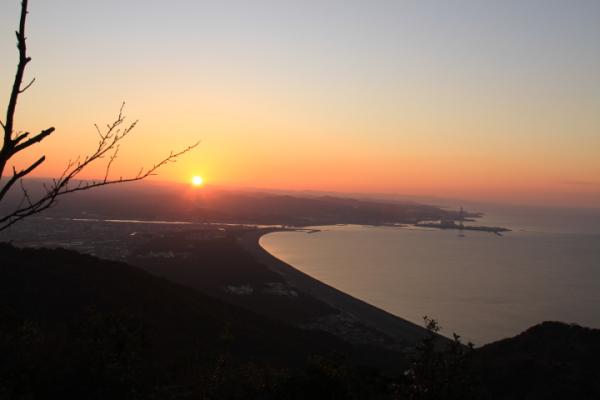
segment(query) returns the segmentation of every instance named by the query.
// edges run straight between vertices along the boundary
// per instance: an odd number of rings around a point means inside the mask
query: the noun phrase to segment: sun
[[[193,176],[192,179],[192,184],[195,186],[202,186],[204,182],[203,178],[200,176]]]

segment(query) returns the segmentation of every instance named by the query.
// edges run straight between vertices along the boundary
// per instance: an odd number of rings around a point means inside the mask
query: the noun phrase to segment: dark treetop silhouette
[[[40,212],[55,204],[58,197],[66,194],[111,184],[141,180],[154,174],[158,168],[175,161],[177,157],[195,148],[200,143],[197,142],[179,152],[171,151],[167,157],[148,168],[141,168],[135,176],[114,178],[109,178],[111,165],[117,157],[121,141],[135,128],[137,121],[127,124],[123,111],[123,104],[115,121],[109,124],[103,129],[95,125],[99,138],[98,145],[92,153],[69,162],[59,177],[52,180],[51,184],[45,185],[43,195],[33,198],[23,184],[23,179],[46,160],[43,155],[29,166],[22,169],[12,166],[12,176],[4,178],[4,171],[9,160],[18,153],[43,140],[56,130],[53,126],[33,136],[28,132],[14,131],[14,118],[19,96],[32,86],[34,79],[23,87],[23,82],[26,66],[31,60],[27,53],[25,30],[28,11],[28,0],[22,0],[19,27],[16,32],[19,61],[7,108],[6,119],[0,123],[4,131],[4,137],[0,155],[0,204],[9,191],[18,183],[22,192],[22,199],[16,208],[4,215],[0,214],[0,231],[27,217]],[[74,182],[78,176],[86,167],[104,157],[108,157],[104,177],[99,180]]]

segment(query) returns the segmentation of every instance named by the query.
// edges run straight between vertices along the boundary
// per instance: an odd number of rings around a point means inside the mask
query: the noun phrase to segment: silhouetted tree
[[[46,160],[44,155],[23,169],[12,166],[12,175],[8,174],[5,179],[4,174],[8,161],[18,153],[28,150],[31,146],[42,141],[56,130],[52,126],[32,136],[27,132],[15,131],[14,124],[16,110],[19,96],[32,86],[36,79],[23,86],[25,70],[31,59],[27,54],[25,29],[28,10],[28,0],[23,0],[21,4],[20,23],[16,32],[19,61],[7,108],[5,121],[0,121],[4,134],[3,142],[0,151],[0,202],[4,200],[8,192],[18,184],[23,196],[16,208],[4,215],[0,215],[0,231],[25,218],[51,207],[63,195],[107,185],[141,180],[154,174],[157,169],[176,160],[176,158],[196,147],[198,142],[178,152],[171,151],[169,155],[149,168],[141,168],[135,176],[115,179],[109,178],[110,167],[117,157],[121,141],[135,128],[137,121],[127,124],[123,111],[123,104],[115,121],[109,124],[103,129],[95,125],[99,138],[98,145],[92,153],[69,162],[60,176],[52,180],[52,184],[44,185],[44,193],[40,196],[31,196],[23,184],[23,178],[40,166]],[[103,179],[90,181],[77,181],[77,176],[91,164],[107,156],[107,162]]]
[[[440,343],[438,334],[441,328],[436,320],[425,316],[424,321],[428,334],[416,347],[410,367],[405,373],[405,391],[400,390],[398,398],[406,398],[416,400],[458,399],[465,400],[477,397],[476,385],[470,370],[470,360],[473,353],[473,345],[470,341],[467,345],[463,344],[459,335],[453,333],[453,340],[448,343]]]

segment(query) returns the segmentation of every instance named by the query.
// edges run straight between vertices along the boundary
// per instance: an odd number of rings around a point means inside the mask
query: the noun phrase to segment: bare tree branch
[[[22,179],[19,182],[22,190],[23,196],[23,198],[31,207],[33,204],[29,195],[29,193],[25,187]]]
[[[177,152],[170,151],[169,155],[148,169],[141,168],[136,175],[124,178],[109,179],[110,169],[119,154],[119,142],[124,138],[135,128],[137,120],[123,129],[117,128],[125,122],[122,105],[118,118],[113,123],[108,124],[105,132],[99,131],[100,139],[95,151],[81,160],[79,157],[75,160],[68,163],[59,178],[55,178],[50,186],[45,186],[45,192],[40,198],[33,201],[22,185],[23,196],[27,201],[25,206],[21,203],[16,209],[4,216],[0,217],[0,231],[27,217],[40,212],[54,205],[59,197],[68,194],[108,185],[138,181],[154,175],[158,169],[170,163],[175,162],[177,158],[198,146],[200,142],[195,143]],[[86,167],[107,155],[111,154],[105,168],[104,179],[97,181],[79,181],[76,186],[69,186]],[[34,169],[44,161],[44,156],[28,168],[19,172],[14,171],[13,177],[7,183],[11,186]]]
[[[23,150],[28,147],[36,143],[40,142],[55,131],[54,126],[43,131],[24,142],[15,146],[13,149],[13,154]],[[19,135],[13,142],[15,144],[23,138],[19,139]]]
[[[17,41],[17,46],[19,53],[19,60],[15,77],[7,108],[6,120],[4,128],[4,146],[3,151],[6,147],[10,147],[11,137],[13,129],[14,119],[18,98],[20,92],[24,74],[27,64],[32,60],[27,55],[26,39],[25,32],[28,2],[28,0],[22,0],[19,28],[16,33]],[[0,169],[0,175],[4,170]],[[6,165],[0,165],[2,168]]]
[[[23,93],[33,85],[36,79],[37,78],[33,78],[30,82],[30,83],[25,86],[24,88],[19,90],[19,94],[21,94]]]
[[[30,87],[34,83],[35,79],[23,89],[21,89],[26,66],[32,60],[27,55],[27,51],[25,31],[27,14],[28,0],[23,0],[21,4],[21,9],[19,27],[16,32],[17,46],[19,53],[19,59],[15,76],[7,107],[5,123],[1,123],[4,131],[3,143],[0,152],[0,177],[2,177],[7,163],[15,154],[33,144],[40,142],[54,131],[54,128],[50,128],[43,131],[39,134],[22,143],[19,143],[28,136],[28,133],[19,135],[13,140],[14,120],[19,95]],[[0,191],[5,193],[5,189],[10,189],[11,183],[8,187],[4,186]]]
[[[29,136],[30,133],[29,132],[25,132],[17,135],[13,141],[14,143],[18,143]]]
[[[102,131],[98,125],[94,125],[99,137],[98,143],[94,151],[83,158],[78,157],[73,161],[69,161],[59,177],[52,179],[52,185],[43,184],[44,192],[38,199],[32,199],[23,182],[24,178],[42,164],[45,160],[45,155],[41,157],[26,168],[18,171],[13,165],[13,175],[0,186],[0,203],[15,184],[19,182],[22,194],[21,200],[14,210],[5,215],[0,215],[0,232],[19,221],[30,216],[38,213],[56,204],[58,198],[64,195],[107,185],[136,181],[144,179],[155,174],[157,170],[168,163],[175,162],[177,158],[198,146],[198,142],[178,152],[171,151],[168,156],[148,169],[141,168],[136,175],[124,178],[110,179],[111,168],[119,153],[121,141],[126,138],[137,125],[137,120],[125,126],[126,119],[123,113],[126,103],[122,103],[117,118]],[[26,67],[31,60],[27,53],[25,30],[28,11],[28,0],[22,0],[19,27],[16,32],[19,60],[7,108],[5,123],[0,121],[4,134],[4,138],[0,152],[0,178],[2,178],[7,162],[16,154],[43,140],[55,131],[54,126],[44,130],[30,138],[30,132],[18,133],[13,139],[14,131],[14,119],[19,95],[26,91],[35,82],[35,78],[28,84],[22,88],[23,79]],[[87,181],[79,180],[76,186],[70,186],[89,165],[105,157],[109,157],[106,165],[103,179],[98,181]]]
[[[13,165],[13,175],[5,184],[0,191],[0,200],[4,199],[3,198],[13,185],[32,171],[38,166],[42,164],[45,160],[45,156],[43,156],[27,168],[18,172]]]

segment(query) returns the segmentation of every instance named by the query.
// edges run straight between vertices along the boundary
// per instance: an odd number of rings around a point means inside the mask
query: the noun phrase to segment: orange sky
[[[498,11],[516,18],[522,12],[533,19],[512,21],[508,28],[492,14],[472,4],[457,14],[413,4],[401,13],[390,3],[387,12],[365,5],[323,12],[317,19],[311,8],[290,10],[273,2],[261,2],[258,11],[230,15],[215,5],[201,10],[189,2],[175,2],[195,18],[195,24],[166,22],[157,29],[157,16],[166,5],[156,2],[138,10],[131,27],[114,22],[109,31],[89,13],[107,13],[117,2],[81,5],[67,1],[76,18],[60,27],[44,22],[67,6],[32,2],[29,34],[32,63],[27,75],[37,77],[36,85],[20,99],[17,128],[36,131],[54,125],[58,131],[17,163],[47,153],[48,161],[33,174],[42,178],[58,174],[68,160],[93,149],[96,140],[93,124],[110,122],[123,99],[127,101],[126,114],[141,123],[124,145],[114,175],[127,175],[175,150],[201,139],[201,147],[161,171],[158,180],[187,181],[198,174],[211,184],[282,189],[389,193],[593,207],[600,206],[600,49],[594,15],[600,16],[598,7],[566,6],[538,17],[535,9],[502,8]],[[0,5],[0,46],[5,57],[0,61],[0,106],[4,110],[17,57],[12,35],[18,3]],[[86,179],[103,175],[103,165],[87,171]]]

